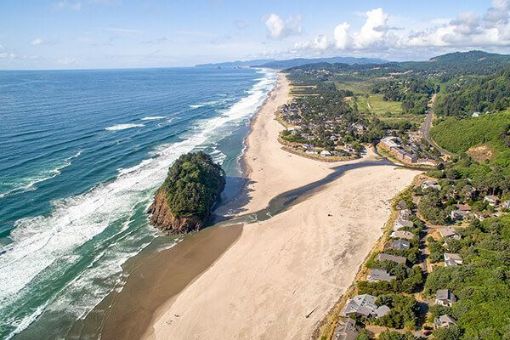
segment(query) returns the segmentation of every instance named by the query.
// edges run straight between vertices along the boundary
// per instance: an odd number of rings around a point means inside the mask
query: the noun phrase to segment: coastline
[[[204,271],[195,278],[178,294],[158,308],[144,337],[150,339],[171,339],[276,338],[309,338],[318,324],[351,283],[360,265],[382,233],[382,229],[390,213],[390,200],[409,183],[418,172],[386,165],[376,167],[370,166],[352,170],[287,210],[265,221],[244,225],[240,236]],[[246,140],[246,149],[242,162],[249,179],[247,193],[249,199],[242,212],[251,213],[266,207],[271,199],[281,193],[319,180],[332,173],[335,166],[366,161],[374,157],[372,153],[359,160],[345,162],[327,163],[298,156],[284,151],[276,138],[283,127],[274,119],[276,108],[289,100],[288,81],[279,73],[277,85],[251,122],[251,130]]]

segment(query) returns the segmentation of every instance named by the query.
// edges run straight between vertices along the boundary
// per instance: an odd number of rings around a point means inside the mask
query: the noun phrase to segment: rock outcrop
[[[225,185],[225,174],[219,165],[214,163],[211,157],[203,152],[184,154],[170,167],[167,178],[156,194],[153,203],[149,209],[151,223],[161,229],[173,233],[186,233],[196,231],[202,228],[207,224],[213,208],[220,198],[221,193]]]

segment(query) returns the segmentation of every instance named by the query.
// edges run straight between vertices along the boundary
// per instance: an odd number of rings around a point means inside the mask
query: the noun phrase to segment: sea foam
[[[142,127],[146,126],[143,124],[119,124],[115,125],[105,128],[105,130],[110,131],[118,131],[133,128]]]

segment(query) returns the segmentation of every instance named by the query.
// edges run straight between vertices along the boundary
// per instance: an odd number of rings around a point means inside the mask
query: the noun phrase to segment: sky
[[[377,57],[389,60],[424,60],[442,53],[480,49],[493,52],[510,53],[510,0],[414,1],[407,0],[367,1],[326,0],[322,1],[290,0],[260,0],[254,1],[236,0],[186,0],[0,0],[0,69],[57,69],[161,67],[190,66],[201,63],[267,58],[276,59],[340,56]]]

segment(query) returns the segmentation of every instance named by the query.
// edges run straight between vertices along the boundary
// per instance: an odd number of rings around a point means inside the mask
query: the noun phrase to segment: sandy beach
[[[359,267],[375,242],[382,235],[382,229],[389,215],[391,199],[409,184],[418,172],[386,165],[364,167],[349,171],[308,198],[266,221],[245,225],[239,238],[210,267],[155,313],[152,324],[144,335],[146,339],[308,339],[317,325],[341,294],[351,283]],[[278,85],[256,117],[247,141],[248,145],[245,156],[250,181],[249,202],[244,209],[251,212],[265,207],[271,198],[278,194],[320,179],[332,172],[339,163],[327,163],[305,158],[283,151],[277,140],[278,133],[282,128],[274,118],[274,112],[278,106],[288,101],[288,83],[283,75],[279,75]],[[351,162],[361,162],[375,156],[370,153],[364,159]]]

